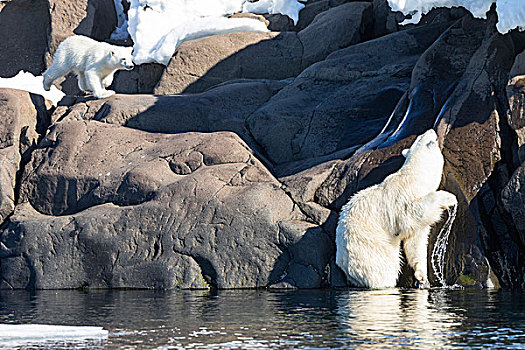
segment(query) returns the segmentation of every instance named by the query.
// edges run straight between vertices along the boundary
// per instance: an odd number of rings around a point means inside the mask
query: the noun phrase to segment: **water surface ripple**
[[[493,290],[390,290],[339,290],[257,291],[252,290],[211,292],[207,291],[45,291],[34,293],[15,291],[0,291],[0,324],[23,324],[32,323],[62,325],[81,325],[102,326],[110,332],[107,339],[74,341],[68,340],[12,345],[16,349],[192,349],[282,348],[353,349],[477,349],[487,348],[525,349],[525,293]],[[0,344],[3,350],[6,344]]]

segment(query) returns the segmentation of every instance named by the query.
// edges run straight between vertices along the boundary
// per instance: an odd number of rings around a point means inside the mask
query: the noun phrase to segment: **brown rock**
[[[319,225],[311,224],[282,189],[280,184],[253,155],[247,146],[234,134],[226,132],[213,133],[155,134],[92,121],[58,122],[35,151],[21,190],[23,204],[19,205],[9,224],[0,234],[0,255],[1,277],[10,288],[75,288],[82,287],[105,288],[205,288],[209,286],[224,288],[262,287],[281,281],[295,287],[319,287],[325,281],[324,270],[334,249],[328,236]]]
[[[23,159],[27,163],[29,153],[39,139],[38,131],[42,132],[47,126],[47,116],[42,97],[30,94],[24,91],[9,89],[0,89],[0,225],[13,211],[17,200],[15,190],[18,173],[22,166]],[[39,107],[38,111],[35,104]]]
[[[247,18],[257,20],[264,23],[267,27],[269,26],[270,22],[262,15],[250,13],[246,13],[238,12],[240,13],[236,13],[230,16],[230,18]]]
[[[246,128],[246,119],[256,110],[271,98],[276,92],[282,88],[285,84],[273,81],[260,81],[242,80],[229,82],[215,87],[203,93],[174,96],[132,95],[116,95],[106,100],[94,100],[80,101],[69,107],[58,107],[52,117],[53,121],[62,120],[97,120],[152,132],[173,133],[181,133],[191,131],[207,132],[220,131],[231,131],[236,133],[254,149],[259,150],[257,145]]]
[[[86,35],[98,40],[107,39],[116,26],[116,15],[113,1],[109,0],[39,1],[21,0],[8,2],[0,13],[0,31],[3,35],[0,39],[0,77],[7,77],[14,76],[21,69],[29,71],[36,75],[40,75],[51,62],[51,57],[60,42],[69,36],[76,34]]]
[[[515,60],[509,75],[509,81],[506,89],[510,111],[508,118],[510,125],[517,135],[518,157],[520,162],[525,161],[525,82],[525,51],[516,56]]]
[[[183,43],[176,51],[154,91],[157,94],[192,93],[201,92],[214,85],[237,78],[280,80],[297,76],[302,69],[313,63],[323,59],[332,52],[362,40],[371,29],[372,8],[369,3],[356,2],[337,7],[320,15],[312,25],[298,34],[293,32],[271,33],[235,33],[212,36]]]
[[[183,43],[176,51],[155,89],[155,94],[172,94],[185,92],[192,93],[201,92],[213,86],[226,81],[240,78],[253,79],[266,79],[279,80],[296,76],[301,71],[301,63],[302,47],[296,33],[262,33],[242,32],[211,36]]]
[[[28,71],[38,76],[44,69],[44,55],[47,49],[47,33],[49,26],[50,18],[47,1],[20,0],[8,2],[0,13],[0,51],[0,77],[10,77],[14,76],[21,70]]]
[[[48,53],[46,56],[46,65],[49,66],[51,57],[60,43],[68,37],[74,34],[87,36],[100,41],[107,39],[115,28],[116,24],[116,14],[113,0],[79,0],[69,1],[49,0],[50,23],[48,43]]]

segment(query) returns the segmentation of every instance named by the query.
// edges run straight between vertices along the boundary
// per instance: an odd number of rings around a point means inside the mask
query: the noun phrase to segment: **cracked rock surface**
[[[286,276],[298,286],[315,287],[320,285],[323,269],[333,247],[329,236],[303,213],[281,187],[279,183],[253,155],[250,149],[234,133],[220,132],[211,134],[187,133],[174,135],[149,133],[94,121],[65,121],[57,124],[39,145],[26,169],[26,174],[21,191],[20,204],[2,234],[1,259],[3,287],[20,288],[134,287],[143,288],[203,288],[210,286],[223,288],[261,287],[277,282]],[[316,255],[303,253],[315,247]]]
[[[48,124],[47,117],[46,108],[43,100],[40,96],[32,95],[24,91],[9,89],[0,89],[0,222],[4,222],[8,216],[12,214],[17,201],[16,195],[17,189],[18,177],[24,162],[27,162],[32,149],[40,137],[39,133],[44,132]]]

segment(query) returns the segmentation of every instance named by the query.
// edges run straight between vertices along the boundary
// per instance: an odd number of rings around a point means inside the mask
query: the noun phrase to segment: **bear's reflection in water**
[[[455,334],[454,330],[461,325],[462,316],[447,304],[446,291],[383,289],[344,294],[339,295],[337,299],[337,314],[342,325],[360,348],[372,348],[381,344],[386,348],[394,347],[405,348],[443,348],[452,343],[451,336]]]

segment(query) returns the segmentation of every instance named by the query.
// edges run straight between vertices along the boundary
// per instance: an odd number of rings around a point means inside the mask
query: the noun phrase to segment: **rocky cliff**
[[[475,19],[464,9],[437,9],[424,16],[418,25],[399,27],[400,14],[391,12],[386,1],[309,0],[296,26],[281,15],[266,16],[272,33],[231,33],[182,43],[167,67],[149,63],[118,74],[112,87],[121,93],[104,100],[76,96],[75,78],[69,77],[61,86],[69,95],[54,109],[39,96],[19,91],[0,88],[0,288],[251,288],[255,287],[308,288],[345,286],[346,280],[334,263],[334,235],[339,210],[354,192],[380,181],[402,165],[401,151],[420,133],[433,126],[437,130],[446,160],[442,188],[455,193],[460,203],[446,254],[446,283],[474,287],[498,286],[525,289],[525,143],[525,43],[525,34],[515,31],[502,36],[495,30],[496,12],[489,13],[487,20]],[[116,24],[112,0],[36,1],[8,1],[0,13],[0,77],[10,77],[21,69],[41,74],[60,40],[74,33],[106,40]],[[410,271],[404,271],[399,285],[411,286]],[[433,231],[429,244],[430,253],[439,227]],[[438,284],[431,270],[431,283]]]

